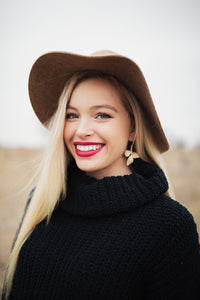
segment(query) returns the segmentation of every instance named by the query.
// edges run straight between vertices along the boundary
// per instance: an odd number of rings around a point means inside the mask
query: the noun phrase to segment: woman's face
[[[67,148],[74,158],[78,167],[89,175],[98,179],[108,176],[117,176],[131,173],[129,168],[127,167],[124,153],[127,148],[127,143],[134,140],[134,133],[131,128],[131,122],[128,114],[121,102],[119,93],[115,87],[109,82],[103,79],[87,79],[77,85],[73,92],[66,111],[66,119],[64,131],[64,138]]]

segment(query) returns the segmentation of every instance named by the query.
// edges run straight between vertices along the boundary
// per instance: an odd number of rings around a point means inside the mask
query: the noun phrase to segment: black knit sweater
[[[122,300],[131,299],[186,299],[190,300],[200,299],[199,285],[200,263],[198,236],[195,223],[190,213],[177,202],[164,195],[168,185],[162,170],[155,166],[145,163],[139,159],[134,162],[132,169],[134,174],[116,177],[107,177],[97,180],[86,175],[73,164],[69,169],[68,192],[67,198],[59,204],[53,214],[49,224],[44,221],[38,225],[22,247],[19,258],[10,299],[29,300],[57,299],[62,300],[82,299],[95,300],[118,299]]]

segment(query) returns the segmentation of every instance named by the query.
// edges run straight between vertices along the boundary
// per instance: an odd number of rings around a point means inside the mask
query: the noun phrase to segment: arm
[[[195,300],[200,299],[200,250],[196,225],[190,213],[185,208],[174,220],[173,227],[169,222],[169,228],[171,228],[169,232],[160,242],[156,247],[156,250],[151,259],[151,265],[148,269],[146,280],[146,299],[169,299]]]

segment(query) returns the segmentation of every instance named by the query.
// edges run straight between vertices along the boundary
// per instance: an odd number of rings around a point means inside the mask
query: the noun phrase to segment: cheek
[[[66,146],[69,147],[71,139],[72,139],[73,135],[73,129],[69,124],[65,124],[63,134],[64,139],[65,143]]]
[[[128,141],[131,129],[129,120],[125,119],[124,118],[122,122],[120,119],[120,122],[116,122],[115,126],[113,128],[113,137],[117,138],[119,141],[119,139],[124,142],[124,141]]]
[[[106,132],[103,136],[109,147],[109,150],[114,152],[113,153],[113,154],[116,153],[120,154],[124,152],[127,148],[129,136],[129,132],[126,127],[122,126],[122,123],[121,126],[117,126],[113,129],[114,128],[107,128]]]

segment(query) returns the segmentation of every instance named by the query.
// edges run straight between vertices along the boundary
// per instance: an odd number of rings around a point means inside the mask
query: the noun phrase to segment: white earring
[[[127,166],[128,166],[133,163],[134,159],[139,158],[139,155],[135,152],[133,152],[133,148],[134,142],[132,142],[130,149],[131,150],[127,150],[125,151],[125,155],[127,158]]]

